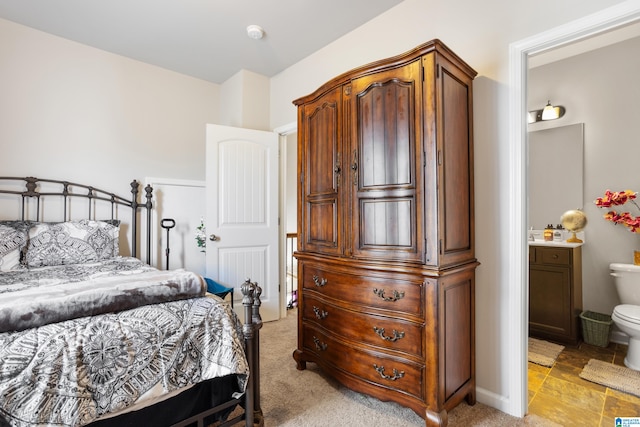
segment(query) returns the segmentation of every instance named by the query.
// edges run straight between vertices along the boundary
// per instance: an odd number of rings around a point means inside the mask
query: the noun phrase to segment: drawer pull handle
[[[554,259],[558,259],[560,257],[556,254],[555,254],[551,257]]]
[[[314,275],[312,278],[316,286],[321,287],[325,286],[327,283],[327,279],[325,278],[320,279],[317,275]]]
[[[318,338],[314,336],[313,339],[315,346],[318,351],[325,351],[327,348],[327,344],[323,342],[321,342]]]
[[[399,372],[395,369],[393,369],[393,375],[391,376],[387,375],[384,373],[385,369],[383,365],[379,367],[375,364],[373,366],[376,371],[380,374],[381,378],[392,381],[394,381],[401,378],[405,376],[404,370]]]
[[[404,298],[405,293],[403,292],[399,292],[396,290],[393,291],[393,295],[394,296],[390,297],[385,296],[385,291],[384,289],[380,289],[374,288],[373,291],[376,295],[385,301],[392,302],[398,301],[400,299]]]
[[[317,319],[320,320],[321,320],[325,319],[328,315],[329,313],[323,310],[316,306],[313,306],[313,310]]]
[[[393,335],[392,337],[383,335],[385,334],[385,329],[383,328],[379,328],[374,326],[373,328],[377,335],[384,340],[391,342],[394,342],[402,338],[404,338],[405,334],[405,332],[399,332],[395,330],[393,330]]]

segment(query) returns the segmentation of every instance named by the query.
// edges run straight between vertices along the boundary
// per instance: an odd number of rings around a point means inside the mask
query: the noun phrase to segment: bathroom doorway
[[[510,46],[510,117],[509,186],[505,191],[509,201],[509,245],[508,252],[512,255],[514,260],[507,268],[508,281],[512,283],[523,283],[521,287],[515,286],[509,296],[508,305],[511,332],[509,336],[520,344],[514,347],[507,362],[510,371],[507,395],[515,397],[510,403],[510,413],[524,415],[527,410],[527,365],[528,311],[528,246],[526,229],[527,225],[527,179],[528,175],[527,150],[527,72],[529,59],[543,52],[550,52],[560,47],[640,21],[640,5],[633,2],[625,2],[616,6],[515,43]]]

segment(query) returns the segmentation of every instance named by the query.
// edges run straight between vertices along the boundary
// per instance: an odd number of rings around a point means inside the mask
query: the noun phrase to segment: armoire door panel
[[[361,215],[360,230],[362,249],[369,247],[376,248],[394,247],[405,250],[410,249],[415,250],[415,224],[413,220],[416,216],[412,198],[401,200],[373,199],[366,199],[361,202],[360,209]]]
[[[440,161],[441,165],[440,172],[441,211],[439,215],[441,221],[442,245],[441,249],[442,263],[447,264],[469,259],[473,254],[473,187],[472,174],[473,160],[470,125],[471,121],[471,80],[465,75],[454,69],[448,62],[441,60],[438,64],[441,76],[437,79],[439,108],[442,113],[439,122],[441,145]]]
[[[326,93],[318,99],[301,108],[299,132],[301,156],[299,162],[301,181],[300,189],[301,211],[301,222],[306,226],[299,229],[301,233],[300,240],[302,246],[305,250],[336,255],[342,252],[342,238],[338,230],[341,225],[340,183],[342,174],[341,156],[342,144],[342,119],[341,110],[342,106],[341,87]]]
[[[400,82],[394,80],[373,85],[357,96],[357,118],[359,126],[360,170],[360,190],[382,186],[386,188],[397,186],[416,185],[413,179],[414,171],[412,165],[414,164],[415,142],[413,138],[414,96],[415,91],[414,82]]]
[[[307,224],[308,228],[305,234],[307,237],[307,243],[324,246],[328,248],[337,248],[337,230],[335,226],[335,222],[337,207],[335,199],[326,201],[312,202],[308,203],[308,213],[309,221]]]
[[[445,178],[444,199],[445,239],[446,245],[444,251],[468,249],[470,244],[470,220],[469,215],[470,201],[468,196],[463,196],[469,194],[469,174],[468,129],[466,125],[468,121],[466,102],[468,97],[467,88],[462,85],[444,70],[442,77],[443,99],[444,99],[443,108],[445,118],[444,135],[445,144],[443,157]]]
[[[351,141],[357,159],[352,167],[359,174],[351,187],[350,197],[353,208],[352,223],[352,244],[353,256],[360,258],[382,259],[423,262],[423,229],[416,220],[422,213],[422,194],[416,190],[421,186],[420,165],[422,161],[421,121],[422,103],[422,68],[420,59],[398,68],[355,79],[352,83],[353,87],[351,117],[352,128]]]
[[[308,178],[306,182],[308,195],[336,193],[338,184],[335,166],[339,161],[339,116],[336,102],[324,102],[320,105],[307,107],[305,116],[307,167]]]

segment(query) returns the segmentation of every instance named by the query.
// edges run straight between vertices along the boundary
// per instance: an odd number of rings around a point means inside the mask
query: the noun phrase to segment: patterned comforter
[[[195,297],[205,295],[206,285],[200,276],[184,270],[161,271],[144,264],[139,259],[128,257],[117,257],[95,263],[63,265],[18,270],[0,273],[0,332],[16,331],[80,317],[124,310],[144,305]]]
[[[158,396],[209,379],[237,373],[239,388],[244,391],[249,370],[243,349],[242,326],[232,309],[215,297],[198,297],[141,306],[136,308],[92,316],[76,317],[15,332],[0,332],[0,425],[23,426],[45,425],[82,426],[102,417],[151,400]],[[4,272],[0,277],[0,289],[8,286]],[[82,275],[77,275],[76,283],[86,282]],[[25,290],[33,287],[27,281],[22,281]],[[137,274],[152,273],[151,269],[144,268]],[[55,274],[41,276],[53,281]],[[7,295],[0,292],[0,301]]]

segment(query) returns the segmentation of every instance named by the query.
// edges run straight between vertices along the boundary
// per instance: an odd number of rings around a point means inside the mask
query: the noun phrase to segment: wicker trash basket
[[[607,347],[609,344],[609,335],[611,326],[613,322],[610,315],[589,311],[583,311],[580,315],[582,326],[582,330],[583,338],[585,343],[601,347]]]

